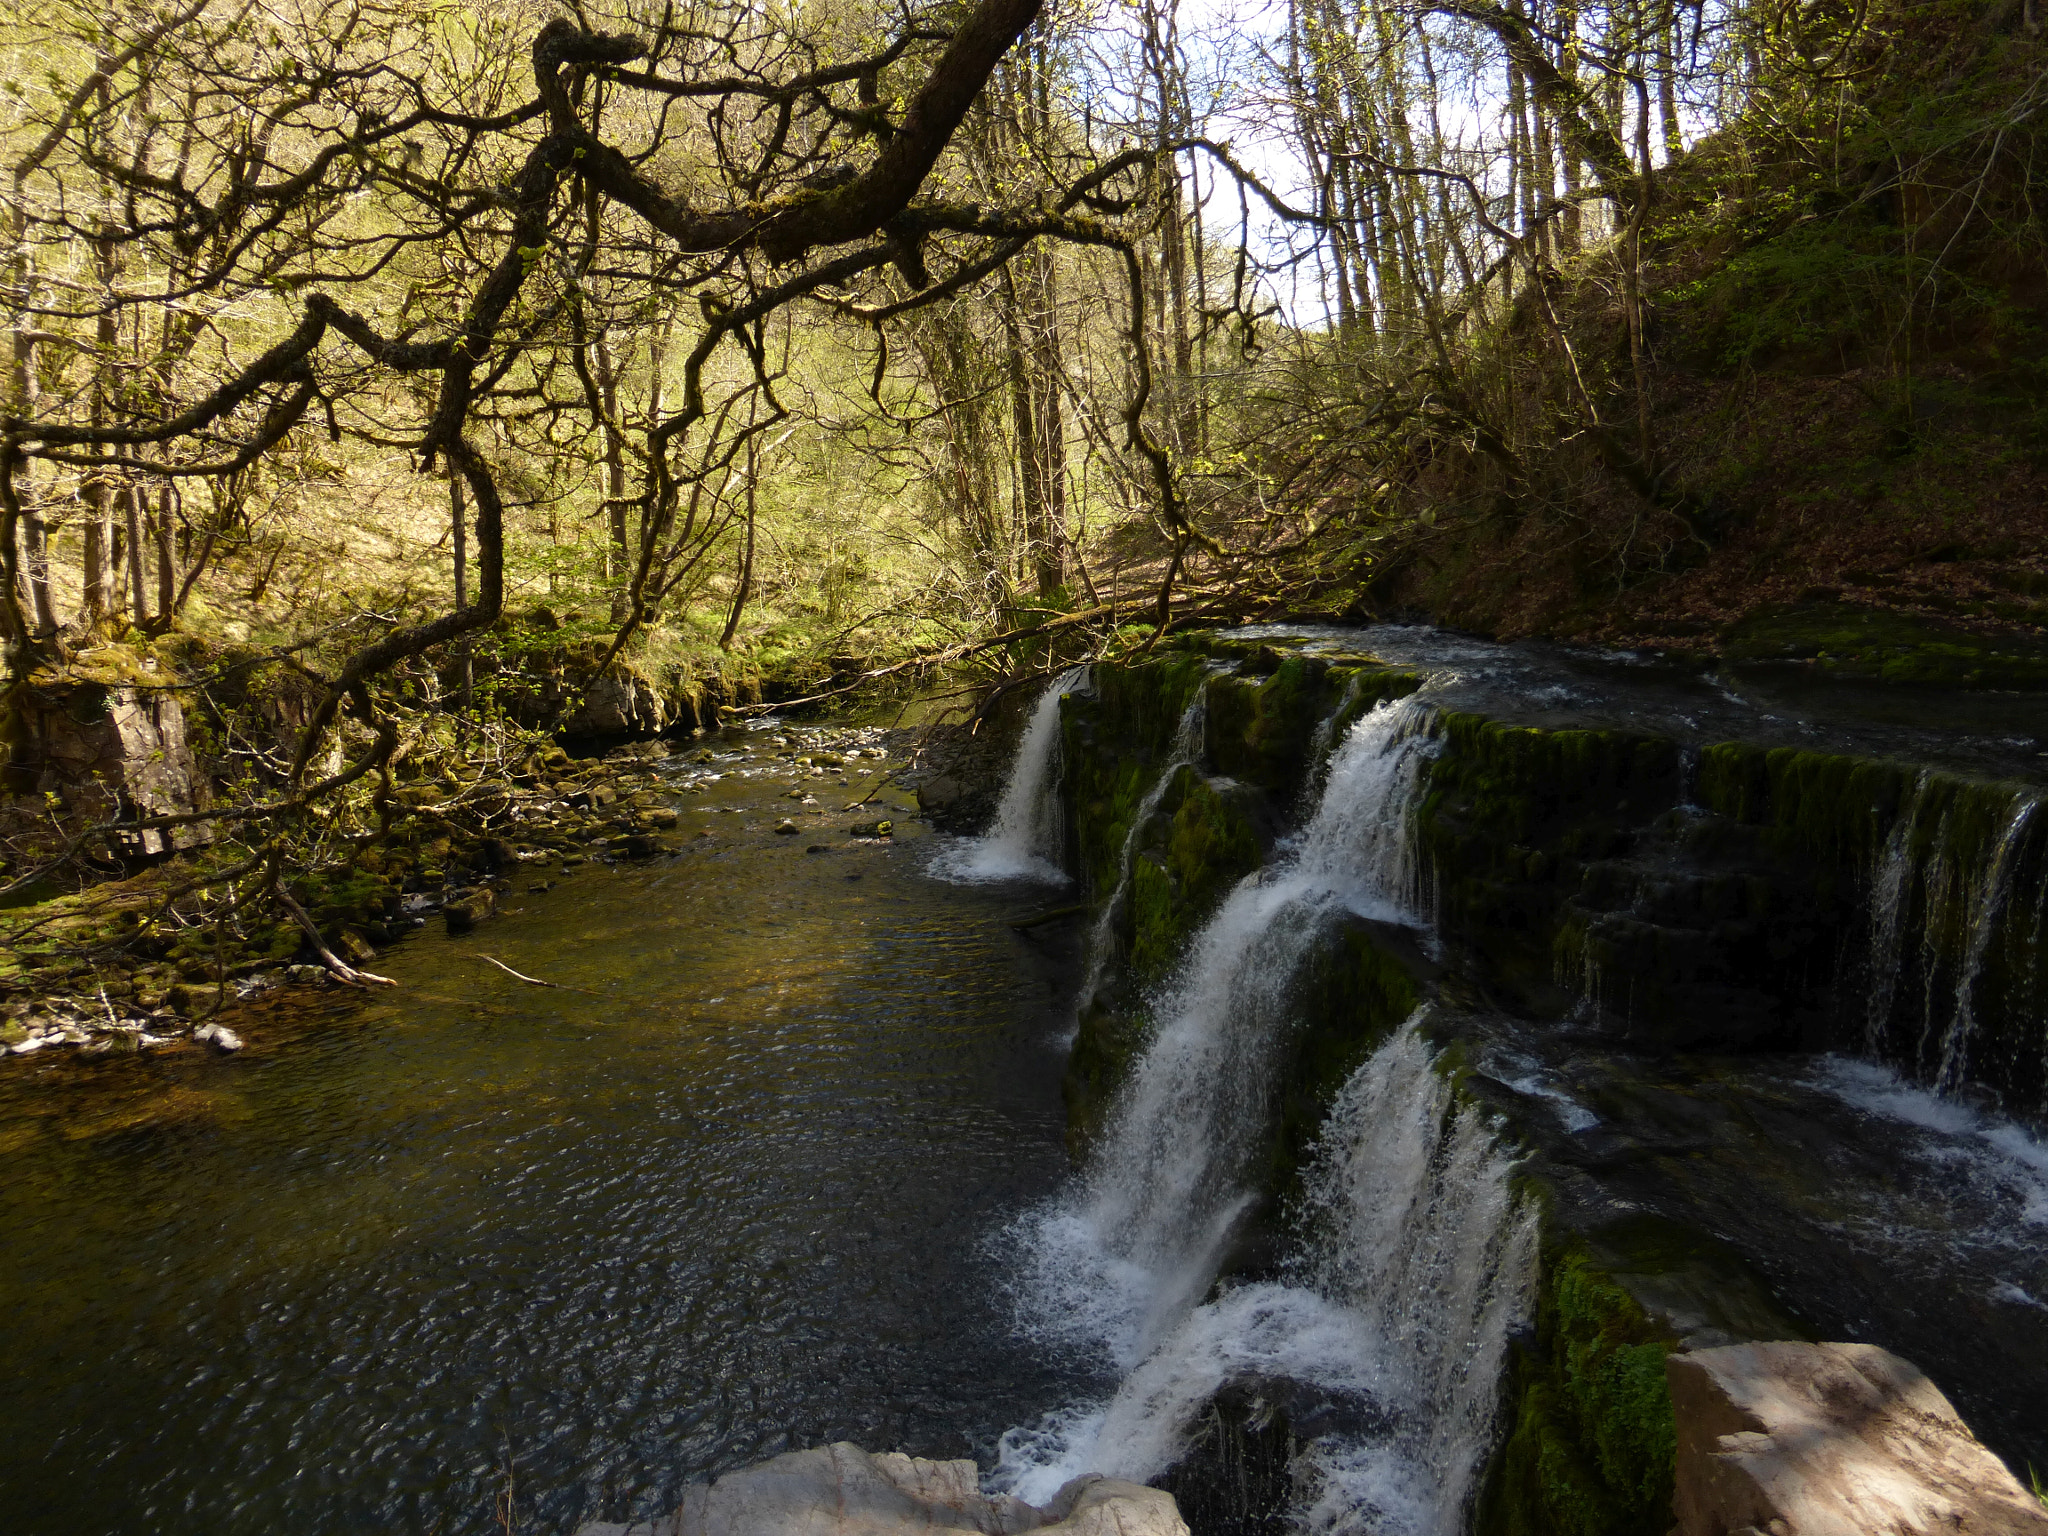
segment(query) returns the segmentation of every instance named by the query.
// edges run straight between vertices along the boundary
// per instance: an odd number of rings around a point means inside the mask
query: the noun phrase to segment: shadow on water
[[[759,755],[678,799],[695,839],[679,857],[637,867],[582,866],[545,894],[512,894],[505,915],[460,940],[426,932],[379,961],[402,990],[249,1024],[249,1051],[39,1065],[0,1084],[6,1168],[0,1302],[9,1320],[10,1385],[0,1404],[0,1500],[13,1533],[486,1530],[511,1455],[527,1530],[653,1511],[687,1479],[836,1438],[930,1455],[990,1455],[998,1435],[1067,1385],[1012,1334],[985,1236],[1062,1177],[1057,985],[1075,969],[1063,938],[1008,926],[1041,893],[1024,886],[954,888],[924,877],[917,842],[852,842],[844,824],[878,812],[816,814],[799,838],[773,836],[786,772]],[[528,988],[479,960],[481,953],[578,991]]]

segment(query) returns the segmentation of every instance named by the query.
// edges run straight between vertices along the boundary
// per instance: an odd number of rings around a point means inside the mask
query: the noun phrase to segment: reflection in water
[[[806,839],[775,838],[784,770],[762,758],[719,762],[719,779],[680,799],[687,831],[712,830],[672,862],[577,869],[550,895],[511,895],[507,915],[460,941],[427,932],[379,962],[404,987],[290,1026],[257,1022],[244,1055],[44,1064],[0,1081],[10,1172],[1,1197],[0,1307],[11,1320],[10,1387],[0,1402],[0,1487],[8,1532],[482,1531],[511,1454],[530,1529],[653,1511],[685,1479],[833,1438],[936,1455],[990,1454],[997,1433],[1067,1385],[1009,1335],[980,1239],[1020,1205],[1045,1197],[1061,1173],[1058,1058],[1043,1044],[1057,1009],[1044,948],[1006,926],[1030,892],[947,888],[917,874],[918,850],[851,841],[836,810]],[[526,988],[476,959],[480,952],[583,993]]]

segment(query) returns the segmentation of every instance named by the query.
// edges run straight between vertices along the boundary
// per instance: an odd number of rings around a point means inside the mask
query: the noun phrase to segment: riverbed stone
[[[480,886],[460,893],[448,901],[442,910],[447,929],[452,936],[468,932],[495,912],[497,903],[496,893],[489,886]]]
[[[934,1461],[893,1453],[872,1454],[843,1442],[789,1453],[684,1490],[680,1509],[650,1521],[630,1525],[592,1521],[579,1528],[576,1536],[895,1536],[954,1531],[1000,1536],[1043,1531],[1048,1536],[1188,1536],[1171,1494],[1130,1483],[1088,1475],[1070,1482],[1042,1509],[1006,1495],[982,1494],[973,1460]]]
[[[1912,1364],[1872,1344],[1772,1342],[1741,1344],[1669,1356],[1666,1367],[1677,1425],[1675,1536],[1727,1536],[1752,1530],[1798,1536],[2048,1536],[2048,1511],[1980,1444],[1940,1390]]]
[[[192,1037],[195,1041],[209,1046],[217,1052],[228,1054],[241,1050],[244,1043],[237,1033],[223,1025],[216,1023],[207,1023],[194,1030]]]

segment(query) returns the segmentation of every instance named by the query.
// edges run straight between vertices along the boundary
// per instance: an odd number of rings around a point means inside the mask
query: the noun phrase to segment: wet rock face
[[[1672,1355],[1666,1367],[1678,1429],[1675,1536],[1726,1536],[1751,1531],[1803,1536],[1936,1536],[2048,1536],[2048,1513],[1974,1437],[1940,1391],[1915,1366],[1875,1346],[1853,1344],[1757,1343]]]
[[[77,681],[25,690],[12,709],[15,738],[11,768],[17,790],[58,794],[72,813],[88,817],[169,815],[205,809],[205,788],[187,741],[184,711],[176,697],[166,689]],[[210,842],[211,830],[203,823],[132,834],[132,853],[157,854]]]
[[[686,1490],[677,1512],[634,1525],[593,1522],[581,1527],[576,1536],[912,1536],[951,1531],[1007,1536],[1043,1531],[1048,1536],[1189,1536],[1171,1495],[1161,1490],[1087,1476],[1068,1483],[1043,1510],[1009,1496],[981,1494],[975,1462],[931,1461],[895,1453],[869,1454],[850,1444],[841,1443],[786,1454]]]

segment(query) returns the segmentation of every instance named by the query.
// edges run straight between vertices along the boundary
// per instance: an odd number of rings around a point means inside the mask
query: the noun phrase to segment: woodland
[[[1015,0],[475,4],[470,0],[12,0],[2,30],[7,382],[0,394],[0,595],[11,763],[7,900],[32,904],[185,850],[134,926],[283,904],[339,973],[323,888],[392,870],[410,780],[530,776],[583,699],[611,680],[707,711],[938,676],[980,687],[1155,644],[1164,628],[1265,616],[1427,619],[1483,631],[1708,651],[1806,621],[2034,653],[2048,609],[2048,243],[2048,45],[2037,0]],[[175,702],[192,759],[185,785],[88,787],[54,768],[48,719],[89,720],[113,698]],[[24,964],[98,943],[36,919],[13,940]]]

